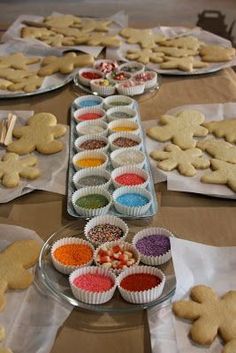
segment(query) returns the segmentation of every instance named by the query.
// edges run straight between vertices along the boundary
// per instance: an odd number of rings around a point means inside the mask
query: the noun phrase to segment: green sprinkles
[[[107,198],[103,195],[99,194],[91,194],[89,195],[83,196],[76,200],[76,202],[75,202],[77,206],[88,209],[95,209],[105,207],[109,202]]]

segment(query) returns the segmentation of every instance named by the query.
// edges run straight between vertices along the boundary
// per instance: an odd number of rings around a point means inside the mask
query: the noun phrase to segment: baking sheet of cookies
[[[1,41],[6,42],[10,40],[16,40],[22,42],[26,42],[31,45],[33,44],[37,44],[45,48],[53,48],[45,43],[39,40],[35,39],[30,39],[22,38],[20,34],[22,29],[26,25],[22,24],[23,21],[42,22],[44,18],[43,16],[27,15],[20,15],[12,24],[4,34]],[[120,31],[124,27],[128,26],[128,16],[122,11],[121,11],[111,16],[105,20],[111,20],[112,22],[110,29],[108,33],[112,35]],[[99,46],[76,45],[74,46],[69,46],[57,47],[57,49],[61,51],[74,50],[80,51],[85,53],[90,54],[96,57],[101,53],[103,47]],[[50,16],[59,16],[64,14],[53,12]]]
[[[168,190],[186,192],[197,193],[212,196],[232,199],[236,199],[236,194],[228,187],[224,185],[214,184],[208,184],[200,182],[200,179],[202,175],[209,172],[210,168],[202,170],[198,170],[195,176],[191,177],[183,176],[176,170],[166,172],[156,167],[157,162],[150,158],[149,158],[152,168],[154,183],[158,183],[167,180],[167,186]],[[218,121],[226,119],[235,118],[236,103],[227,103],[223,104],[213,104],[185,105],[174,108],[164,114],[168,114],[173,115],[186,109],[197,110],[204,114],[205,118],[205,121],[209,121],[213,120]],[[152,139],[146,135],[146,148],[149,155],[154,150],[160,149],[161,150],[167,145],[172,142],[168,141],[163,143]],[[142,121],[142,124],[145,130],[149,128],[157,125],[157,120]],[[199,140],[205,139],[209,137],[213,137],[213,135],[209,133],[205,138],[198,138],[194,137],[194,139]],[[210,159],[212,158],[207,153],[203,152],[206,157]]]
[[[59,73],[54,74],[47,77],[46,75],[40,88],[32,92],[28,93],[21,91],[14,91],[4,90],[0,89],[0,98],[12,98],[24,96],[30,96],[43,93],[57,89],[64,86],[72,80],[75,74],[80,68],[76,68],[71,74],[67,75],[63,75]],[[10,41],[1,45],[0,46],[0,56],[3,56],[18,52],[30,57],[35,56],[41,58],[41,59],[49,55],[53,55],[60,56],[61,52],[54,48],[45,48],[40,46],[36,43],[32,44],[16,41]],[[28,65],[28,69],[31,71],[37,71],[40,67],[40,63],[35,63],[37,64]]]
[[[184,27],[166,27],[162,26],[160,27],[153,28],[154,33],[162,35],[166,37],[171,38],[178,36],[193,36],[200,40],[208,45],[217,45],[225,47],[232,47],[231,42],[212,33],[205,31],[198,27],[191,29]],[[195,69],[191,72],[187,72],[179,70],[174,69],[168,70],[160,69],[160,65],[152,63],[147,64],[147,67],[156,71],[159,73],[167,75],[182,75],[186,76],[191,75],[205,74],[218,71],[222,69],[227,67],[231,67],[236,65],[236,55],[231,61],[225,62],[213,63],[209,63],[208,67],[200,69]],[[106,57],[115,60],[128,61],[125,57],[126,52],[129,50],[140,50],[140,46],[136,44],[129,44],[124,41],[120,48],[116,49],[108,48],[106,51]],[[196,60],[200,60],[200,56],[195,56]]]
[[[33,152],[31,155],[34,155],[38,160],[37,166],[40,170],[41,174],[37,179],[33,180],[29,180],[21,178],[19,186],[15,188],[11,189],[5,187],[0,184],[0,203],[5,203],[10,201],[18,197],[28,193],[34,190],[41,190],[58,193],[64,195],[66,192],[66,178],[69,154],[68,144],[69,136],[69,126],[66,133],[60,140],[64,143],[64,147],[62,151],[58,153],[49,155],[43,155],[37,152]],[[35,113],[32,111],[5,111],[1,110],[0,113],[0,120],[7,117],[8,113],[12,113],[17,115],[18,119],[16,125],[25,125],[28,118]],[[5,147],[1,146],[0,149],[0,160],[6,151]],[[23,158],[29,155],[25,155],[19,158]]]

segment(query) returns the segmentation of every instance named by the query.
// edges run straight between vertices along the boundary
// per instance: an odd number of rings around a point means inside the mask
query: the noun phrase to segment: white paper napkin
[[[60,140],[64,143],[64,147],[62,151],[58,153],[50,155],[43,155],[37,152],[31,153],[36,156],[38,160],[38,164],[37,165],[41,172],[41,174],[38,179],[33,180],[21,179],[19,187],[11,189],[3,187],[0,183],[0,203],[4,203],[37,189],[37,190],[41,190],[53,192],[61,194],[66,194],[66,177],[68,165],[69,151],[68,140],[69,142],[69,126],[66,133]],[[33,115],[34,111],[10,111],[18,116],[17,124],[21,124],[24,125],[28,118]],[[8,116],[9,111],[0,111],[0,120]],[[0,147],[0,159],[6,151],[4,147]]]
[[[157,168],[154,160],[150,158],[150,162],[152,167],[154,182],[157,183],[167,180],[167,186],[168,190],[187,192],[191,192],[220,197],[231,198],[235,199],[236,195],[228,186],[213,184],[208,184],[200,182],[201,176],[209,171],[209,169],[201,170],[197,170],[196,176],[188,177],[182,175],[176,170],[169,172],[165,172]],[[166,112],[165,114],[173,115],[186,109],[197,110],[203,113],[206,121],[216,120],[215,121],[225,120],[235,117],[236,103],[230,102],[231,103],[217,104],[205,104],[185,105],[174,108]],[[166,144],[172,143],[169,141],[162,143],[154,140],[146,136],[145,143],[146,141],[146,147],[148,154],[155,149],[163,149]],[[157,125],[158,120],[149,120],[142,123],[145,130],[149,128]],[[204,138],[194,138],[197,140],[206,139],[214,135],[209,134]],[[212,158],[206,153],[204,153],[207,158]]]
[[[188,299],[191,288],[196,285],[203,284],[212,287],[219,296],[230,290],[236,290],[236,278],[235,274],[236,264],[236,247],[215,247],[180,239],[174,238],[171,240],[172,256],[177,282],[176,292],[173,300]],[[162,309],[154,308],[149,310],[148,315],[151,338],[153,353],[218,353],[222,352],[222,345],[219,338],[216,338],[209,348],[193,345],[188,337],[188,333],[191,326],[190,322],[176,318],[172,313],[171,308],[171,304],[166,303]]]
[[[6,294],[7,303],[5,309],[0,314],[0,325],[4,325],[6,332],[6,338],[2,344],[10,348],[15,353],[49,353],[52,347],[58,330],[63,323],[72,311],[73,307],[68,304],[60,302],[49,296],[46,290],[43,292],[39,291],[37,286],[33,284],[27,290],[20,290],[8,291]],[[42,242],[40,238],[34,231],[16,226],[4,225],[0,225],[0,251],[16,240],[29,239],[35,239]]]

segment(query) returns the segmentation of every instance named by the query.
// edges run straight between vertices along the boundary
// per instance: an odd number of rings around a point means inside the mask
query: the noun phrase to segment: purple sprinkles
[[[136,244],[136,247],[141,254],[148,256],[158,256],[162,255],[166,253],[170,250],[170,241],[168,236],[162,235],[149,235],[138,240]]]

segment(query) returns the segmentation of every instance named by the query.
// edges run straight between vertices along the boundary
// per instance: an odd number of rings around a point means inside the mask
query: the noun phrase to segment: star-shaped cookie
[[[204,68],[208,66],[208,64],[195,59],[192,57],[185,57],[179,58],[169,57],[165,56],[165,62],[161,63],[160,66],[161,69],[165,69],[169,70],[170,69],[178,69],[182,71],[192,72],[194,68]]]
[[[33,64],[39,62],[41,59],[38,57],[30,57],[26,56],[22,53],[15,53],[5,56],[0,56],[0,68],[4,68],[5,67],[17,69],[27,70],[27,65]]]
[[[206,122],[203,124],[209,131],[211,133],[218,137],[222,137],[227,141],[231,143],[236,143],[236,119],[234,118],[230,119],[229,119],[218,121],[214,121]]]
[[[140,50],[128,50],[125,56],[126,58],[130,60],[134,60],[144,64],[148,64],[150,62],[156,63],[160,63],[163,61],[164,53],[154,52],[150,49],[142,49]]]
[[[125,28],[120,31],[120,35],[125,38],[128,43],[133,44],[138,44],[143,48],[153,48],[155,47],[157,43],[161,43],[165,40],[165,36],[156,33],[151,29],[141,29],[129,28]]]

